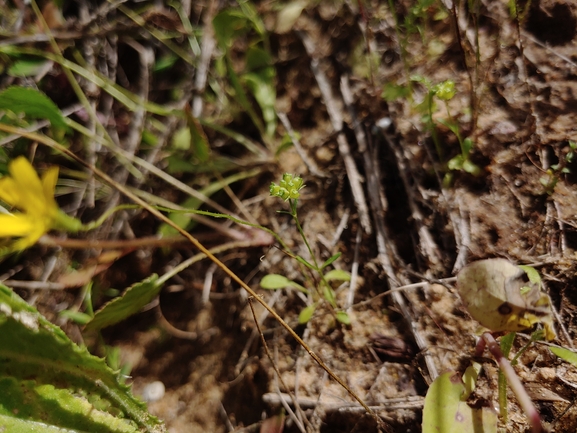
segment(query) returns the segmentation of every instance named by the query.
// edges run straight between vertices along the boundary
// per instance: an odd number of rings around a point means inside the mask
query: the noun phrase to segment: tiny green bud
[[[270,186],[270,195],[273,196],[277,196],[279,195],[280,187],[273,182],[272,182]]]
[[[455,85],[454,81],[450,80],[447,80],[435,86],[434,89],[436,95],[439,99],[448,101],[453,98],[456,92]]]

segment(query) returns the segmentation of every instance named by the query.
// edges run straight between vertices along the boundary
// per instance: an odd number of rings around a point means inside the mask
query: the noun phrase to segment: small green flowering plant
[[[479,176],[483,171],[471,161],[470,157],[474,143],[470,137],[463,138],[461,134],[459,124],[451,114],[448,102],[456,95],[456,88],[454,80],[447,80],[437,84],[433,85],[430,80],[425,77],[419,76],[412,76],[411,80],[422,84],[428,91],[423,102],[417,107],[424,112],[423,121],[430,132],[438,155],[442,161],[444,158],[444,152],[433,116],[435,109],[435,98],[444,102],[446,107],[448,118],[435,120],[449,129],[456,137],[460,145],[461,153],[455,156],[448,161],[446,166],[449,171],[446,175],[443,182],[444,185],[450,185],[453,176],[451,172],[456,171],[463,171],[475,176]]]
[[[351,276],[348,272],[336,269],[326,272],[326,268],[340,257],[340,253],[335,254],[320,265],[319,264],[305,235],[298,218],[297,207],[300,191],[305,186],[302,178],[285,172],[278,186],[274,181],[270,186],[270,195],[289,202],[290,212],[278,211],[291,215],[310,255],[312,263],[298,255],[288,252],[290,256],[294,258],[311,272],[310,282],[317,289],[315,293],[320,294],[313,302],[303,309],[299,315],[299,323],[303,324],[309,321],[322,300],[327,301],[337,320],[344,324],[350,324],[350,319],[347,313],[343,311],[338,311],[335,294],[329,282],[334,281],[349,281]],[[311,294],[307,288],[281,275],[275,274],[268,274],[261,281],[261,286],[265,289],[279,289],[287,287],[295,288],[308,295]]]

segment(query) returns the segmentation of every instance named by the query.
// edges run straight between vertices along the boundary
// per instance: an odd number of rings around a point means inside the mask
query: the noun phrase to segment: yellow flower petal
[[[46,203],[52,203],[53,201],[56,206],[56,202],[54,200],[54,190],[56,187],[56,183],[58,180],[58,167],[51,167],[47,170],[46,170],[42,176],[42,189],[44,192],[44,198],[46,199]]]
[[[24,157],[18,157],[9,164],[9,171],[11,176],[18,189],[19,201],[13,205],[31,215],[41,216],[46,215],[48,203],[46,201],[43,187],[41,181],[36,172],[28,160]]]
[[[34,231],[34,227],[35,223],[32,219],[27,216],[23,214],[18,214],[14,215],[8,214],[0,214],[0,237],[20,237],[25,236],[29,234]]]
[[[0,179],[0,200],[1,200],[12,206],[19,207],[21,196],[17,185],[11,177],[6,176],[1,178]]]

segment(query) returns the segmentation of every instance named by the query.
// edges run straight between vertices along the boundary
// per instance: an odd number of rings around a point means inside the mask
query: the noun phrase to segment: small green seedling
[[[568,165],[574,162],[577,151],[577,143],[569,140],[569,150],[563,159],[561,157],[559,163],[551,165],[546,171],[544,176],[540,177],[540,182],[545,189],[545,192],[549,195],[553,194],[556,186],[562,176],[572,173]]]
[[[471,138],[463,138],[459,125],[451,113],[448,103],[456,94],[455,81],[449,80],[433,85],[429,79],[421,76],[412,76],[410,80],[422,84],[429,91],[418,108],[424,112],[423,121],[433,140],[439,158],[444,162],[444,150],[441,144],[436,124],[433,118],[433,113],[435,110],[435,98],[439,100],[444,101],[447,112],[447,119],[437,119],[437,122],[448,128],[456,137],[460,145],[461,153],[447,161],[447,168],[449,171],[445,177],[443,184],[448,185],[452,181],[451,171],[462,171],[477,176],[481,174],[481,170],[477,165],[472,162],[470,158],[473,147],[473,142]]]
[[[309,252],[312,263],[301,256],[288,252],[286,253],[306,267],[312,274],[312,283],[320,297],[311,304],[304,308],[299,315],[299,323],[303,324],[308,322],[312,317],[321,299],[326,300],[333,310],[338,310],[335,294],[329,282],[334,281],[349,281],[351,276],[348,272],[336,269],[326,272],[327,268],[340,257],[340,253],[335,254],[320,265],[315,256],[298,219],[297,206],[300,190],[305,187],[302,177],[285,173],[279,184],[271,183],[270,194],[289,202],[290,209],[288,213],[293,219],[301,237]],[[288,287],[292,287],[308,295],[310,291],[303,286],[281,275],[275,274],[268,274],[261,281],[261,287],[265,289],[274,290]],[[338,321],[344,324],[350,324],[350,319],[347,313],[343,311],[335,311],[335,316]]]

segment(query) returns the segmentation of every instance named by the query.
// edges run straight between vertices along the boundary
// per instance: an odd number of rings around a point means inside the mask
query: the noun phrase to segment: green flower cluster
[[[303,179],[299,176],[295,176],[285,172],[279,186],[273,182],[272,182],[270,186],[270,195],[273,196],[279,197],[286,201],[290,199],[298,199],[300,195],[299,192],[305,185],[303,183]]]

